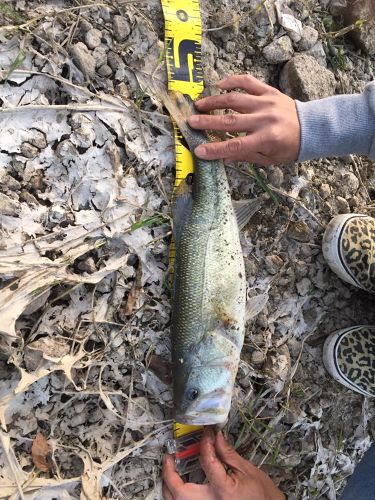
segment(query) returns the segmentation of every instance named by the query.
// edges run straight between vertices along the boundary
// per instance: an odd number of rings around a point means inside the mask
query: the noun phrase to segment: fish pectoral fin
[[[178,246],[182,231],[185,223],[191,212],[192,206],[192,197],[191,186],[187,184],[186,179],[181,182],[176,191],[175,196],[174,202],[172,206],[173,232],[174,239],[177,246]]]
[[[269,297],[268,293],[262,293],[264,294],[259,294],[253,297],[252,297],[247,301],[245,311],[245,320],[248,321],[256,317],[262,310],[266,305],[269,299]]]
[[[235,213],[239,230],[242,230],[246,225],[254,214],[259,211],[263,204],[263,200],[259,198],[254,198],[256,199],[246,200],[232,201],[233,208]]]

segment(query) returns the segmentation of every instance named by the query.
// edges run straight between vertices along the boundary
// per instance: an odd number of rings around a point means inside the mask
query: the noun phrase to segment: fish
[[[223,161],[219,160],[208,161],[194,157],[194,174],[186,178],[177,188],[172,210],[173,234],[176,250],[174,265],[171,328],[174,417],[177,422],[194,425],[224,424],[230,411],[233,390],[245,333],[246,281],[244,262],[239,233],[239,228],[246,224],[253,213],[259,209],[260,204],[258,200],[238,202],[236,214],[232,201],[227,177]],[[205,132],[193,130],[187,123],[187,117],[196,112],[191,101],[181,94],[158,94],[179,129],[191,152],[200,144],[206,143],[209,139]]]

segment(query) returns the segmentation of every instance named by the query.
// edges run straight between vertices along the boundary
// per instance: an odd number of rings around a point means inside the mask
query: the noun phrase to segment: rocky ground
[[[170,201],[174,175],[173,142],[169,118],[158,104],[138,87],[137,73],[165,79],[162,10],[158,0],[105,2],[15,0],[0,2],[0,64],[2,79],[0,90],[0,241],[1,417],[0,497],[36,499],[101,498],[161,498],[160,457],[171,431],[170,344],[169,340],[170,292],[168,277],[168,249],[170,241]],[[375,316],[370,297],[340,281],[325,265],[320,248],[324,227],[334,214],[352,212],[375,214],[375,167],[367,158],[349,157],[257,169],[260,182],[246,164],[227,167],[234,199],[260,196],[265,184],[273,196],[242,233],[250,296],[263,293],[266,305],[247,330],[227,434],[243,454],[267,471],[291,499],[335,499],[373,438],[373,403],[339,386],[323,370],[322,342],[332,330],[360,323],[374,323]],[[204,76],[207,87],[229,73],[248,72],[301,100],[361,91],[374,77],[375,30],[362,10],[344,11],[345,0],[263,0],[202,0]]]

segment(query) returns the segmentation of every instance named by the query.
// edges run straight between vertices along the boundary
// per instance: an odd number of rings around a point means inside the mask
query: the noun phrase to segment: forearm
[[[333,96],[324,99],[307,102],[296,101],[297,110],[301,128],[301,140],[298,161],[304,161],[316,158],[331,156],[342,156],[350,154],[363,154],[375,159],[375,81],[367,86],[362,94]]]

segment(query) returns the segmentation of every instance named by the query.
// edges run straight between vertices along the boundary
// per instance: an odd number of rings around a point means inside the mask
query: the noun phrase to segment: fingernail
[[[202,146],[197,146],[199,147],[195,148],[194,152],[196,155],[197,156],[201,158],[205,158],[207,155],[207,151],[206,147]]]

